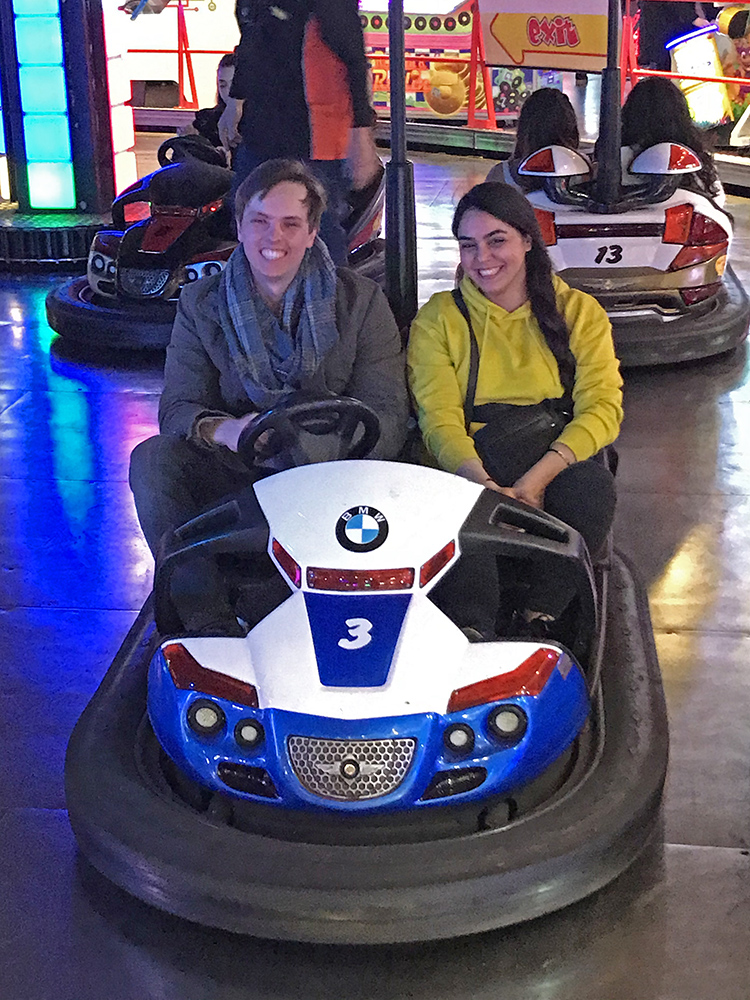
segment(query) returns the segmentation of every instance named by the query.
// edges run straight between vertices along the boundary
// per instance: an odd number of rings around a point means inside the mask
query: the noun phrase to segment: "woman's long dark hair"
[[[716,196],[719,192],[718,175],[705,136],[692,120],[686,98],[680,89],[667,78],[652,77],[640,80],[629,94],[622,108],[622,128],[621,141],[623,146],[630,146],[639,151],[661,142],[676,142],[689,146],[699,157],[703,166],[697,175],[687,175],[684,186],[691,186],[688,178],[696,176],[702,184],[695,189]]]
[[[460,199],[455,211],[452,224],[453,235],[457,238],[461,221],[466,212],[472,209],[485,212],[510,226],[529,239],[532,245],[526,256],[526,285],[531,308],[549,348],[556,359],[562,382],[572,383],[575,367],[575,362],[569,347],[570,333],[565,319],[558,309],[552,277],[552,265],[533,208],[520,191],[506,184],[498,182],[485,182],[475,186]]]
[[[550,145],[558,145],[577,150],[580,142],[579,131],[575,111],[568,97],[559,90],[552,88],[541,88],[529,95],[522,107],[519,117],[513,159],[521,160],[538,150]]]

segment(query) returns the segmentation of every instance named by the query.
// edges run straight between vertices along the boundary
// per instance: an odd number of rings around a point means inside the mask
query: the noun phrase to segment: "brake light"
[[[691,224],[687,243],[701,246],[728,241],[728,235],[726,231],[719,223],[702,213],[694,212]]]
[[[272,554],[292,584],[298,588],[301,586],[302,579],[301,568],[291,556],[286,551],[276,539],[272,539]]]
[[[422,565],[420,569],[420,587],[424,587],[453,559],[456,549],[455,541],[450,541],[440,550]]]
[[[162,653],[176,687],[182,690],[198,690],[204,693],[254,708],[259,706],[257,690],[254,686],[233,677],[204,668],[181,643],[170,643],[162,648]]]
[[[543,209],[534,208],[534,210],[541,232],[544,241],[547,246],[555,245],[557,242],[557,238],[554,213]]]
[[[218,199],[204,206],[201,211],[201,214],[209,214],[214,213],[221,208],[223,203],[223,199]]]
[[[707,261],[716,256],[726,253],[729,244],[725,241],[721,243],[704,246],[686,246],[682,247],[668,268],[669,272],[674,271]]]
[[[694,152],[682,145],[672,143],[670,149],[668,170],[686,170],[699,169],[702,165],[700,160]]]
[[[412,588],[415,577],[415,570],[411,568],[371,570],[348,570],[307,567],[307,584],[312,589],[343,592],[362,591],[403,590]]]
[[[684,204],[665,209],[665,226],[662,241],[666,243],[684,244],[688,243],[693,212],[693,207],[689,204]]]
[[[706,285],[693,288],[680,289],[680,294],[686,305],[691,305],[705,300],[717,294],[723,285],[720,281]]]
[[[523,167],[526,172],[541,173],[554,173],[555,169],[553,153],[551,148],[547,147],[533,154],[524,161]]]
[[[447,712],[451,713],[475,706],[522,695],[538,695],[544,687],[561,657],[565,655],[556,650],[546,647],[541,647],[519,665],[515,670],[454,690],[450,697]]]

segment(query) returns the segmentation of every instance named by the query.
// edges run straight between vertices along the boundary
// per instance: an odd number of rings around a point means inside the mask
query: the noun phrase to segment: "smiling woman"
[[[458,290],[435,294],[418,313],[411,330],[408,357],[411,385],[426,446],[441,467],[534,507],[543,508],[579,531],[594,556],[609,532],[614,511],[614,481],[607,467],[592,457],[616,439],[621,419],[621,381],[607,314],[593,297],[569,287],[554,274],[532,206],[517,189],[493,181],[475,186],[458,202],[452,228],[460,247],[464,274]],[[463,625],[485,634],[494,632],[499,600],[494,560],[470,566],[465,579],[445,579],[449,602],[465,609]],[[572,594],[559,572],[553,577],[540,571],[525,590],[524,605],[514,624],[518,634],[541,635],[552,628],[566,608]],[[532,438],[523,423],[533,420],[542,425]],[[516,456],[528,442],[528,454]],[[516,443],[522,433],[525,445]]]

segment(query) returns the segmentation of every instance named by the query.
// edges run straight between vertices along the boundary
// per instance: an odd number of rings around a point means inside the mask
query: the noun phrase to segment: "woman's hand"
[[[556,476],[576,460],[571,450],[563,445],[557,443],[556,447],[561,450],[547,451],[538,462],[533,466],[513,485],[512,494],[517,499],[539,509],[543,507],[545,489]],[[568,453],[572,457],[568,460]]]
[[[455,474],[472,482],[476,483],[494,491],[510,496],[514,495],[511,487],[501,487],[489,476],[481,461],[477,458],[468,460],[462,463],[457,469]]]

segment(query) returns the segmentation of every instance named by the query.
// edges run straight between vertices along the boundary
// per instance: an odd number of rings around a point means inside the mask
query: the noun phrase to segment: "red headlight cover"
[[[254,708],[259,706],[257,690],[254,686],[227,675],[204,668],[181,643],[170,643],[161,650],[176,687],[182,690],[195,690]]]
[[[560,651],[545,646],[536,650],[513,671],[477,682],[455,690],[451,695],[447,709],[448,713],[521,695],[538,695],[544,687],[562,655]]]
[[[426,586],[434,577],[441,570],[453,559],[456,549],[455,541],[453,540],[448,543],[438,552],[425,562],[420,569],[420,587]]]
[[[273,538],[272,543],[272,553],[288,578],[293,585],[298,588],[301,586],[302,578],[301,568],[277,540]]]
[[[414,585],[415,572],[413,568],[365,570],[330,569],[317,567],[307,567],[307,584],[312,589],[341,592],[363,591],[400,590],[410,589]]]

